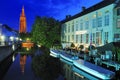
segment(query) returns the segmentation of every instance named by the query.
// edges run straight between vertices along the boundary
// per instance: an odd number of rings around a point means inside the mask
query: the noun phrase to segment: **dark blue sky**
[[[64,19],[66,15],[71,14],[69,15],[74,15],[80,12],[81,11],[81,7],[84,6],[88,8],[89,7],[103,0],[1,0],[0,3],[0,24],[6,24],[12,28],[16,29],[17,31],[19,28],[19,19],[22,7],[24,4],[26,19],[27,17],[27,31],[30,31],[31,29],[31,27],[34,22],[35,18],[37,15],[40,16],[44,16],[53,17],[58,20],[62,20]]]

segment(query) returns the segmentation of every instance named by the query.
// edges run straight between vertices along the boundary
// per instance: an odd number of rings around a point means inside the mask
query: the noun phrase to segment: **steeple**
[[[24,5],[22,8],[22,11],[20,15],[20,22],[19,29],[19,33],[26,33],[26,19],[24,9]]]
[[[22,10],[21,16],[25,16],[24,10],[24,6],[23,5]]]

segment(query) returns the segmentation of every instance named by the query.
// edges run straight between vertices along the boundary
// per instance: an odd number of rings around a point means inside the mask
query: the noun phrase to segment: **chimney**
[[[69,19],[71,16],[72,15],[66,15],[66,19]]]
[[[84,5],[82,8],[82,10],[83,12],[86,8]]]

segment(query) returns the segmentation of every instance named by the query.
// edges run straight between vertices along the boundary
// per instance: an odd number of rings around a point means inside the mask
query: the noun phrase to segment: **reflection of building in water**
[[[26,55],[20,55],[20,65],[21,71],[24,75],[24,71],[26,62]]]

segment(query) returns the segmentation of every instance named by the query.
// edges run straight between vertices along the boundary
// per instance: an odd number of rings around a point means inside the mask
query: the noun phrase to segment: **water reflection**
[[[24,70],[26,62],[26,55],[20,55],[20,65],[21,71],[24,75]]]
[[[13,62],[5,75],[6,76],[2,79],[5,80],[41,80],[41,79],[36,77],[33,72],[31,65],[32,59],[32,54],[34,54],[32,49],[31,51],[32,48],[26,49],[28,48],[23,48],[19,49],[17,53],[13,55],[18,55],[16,57],[12,57],[12,60],[15,62]]]

